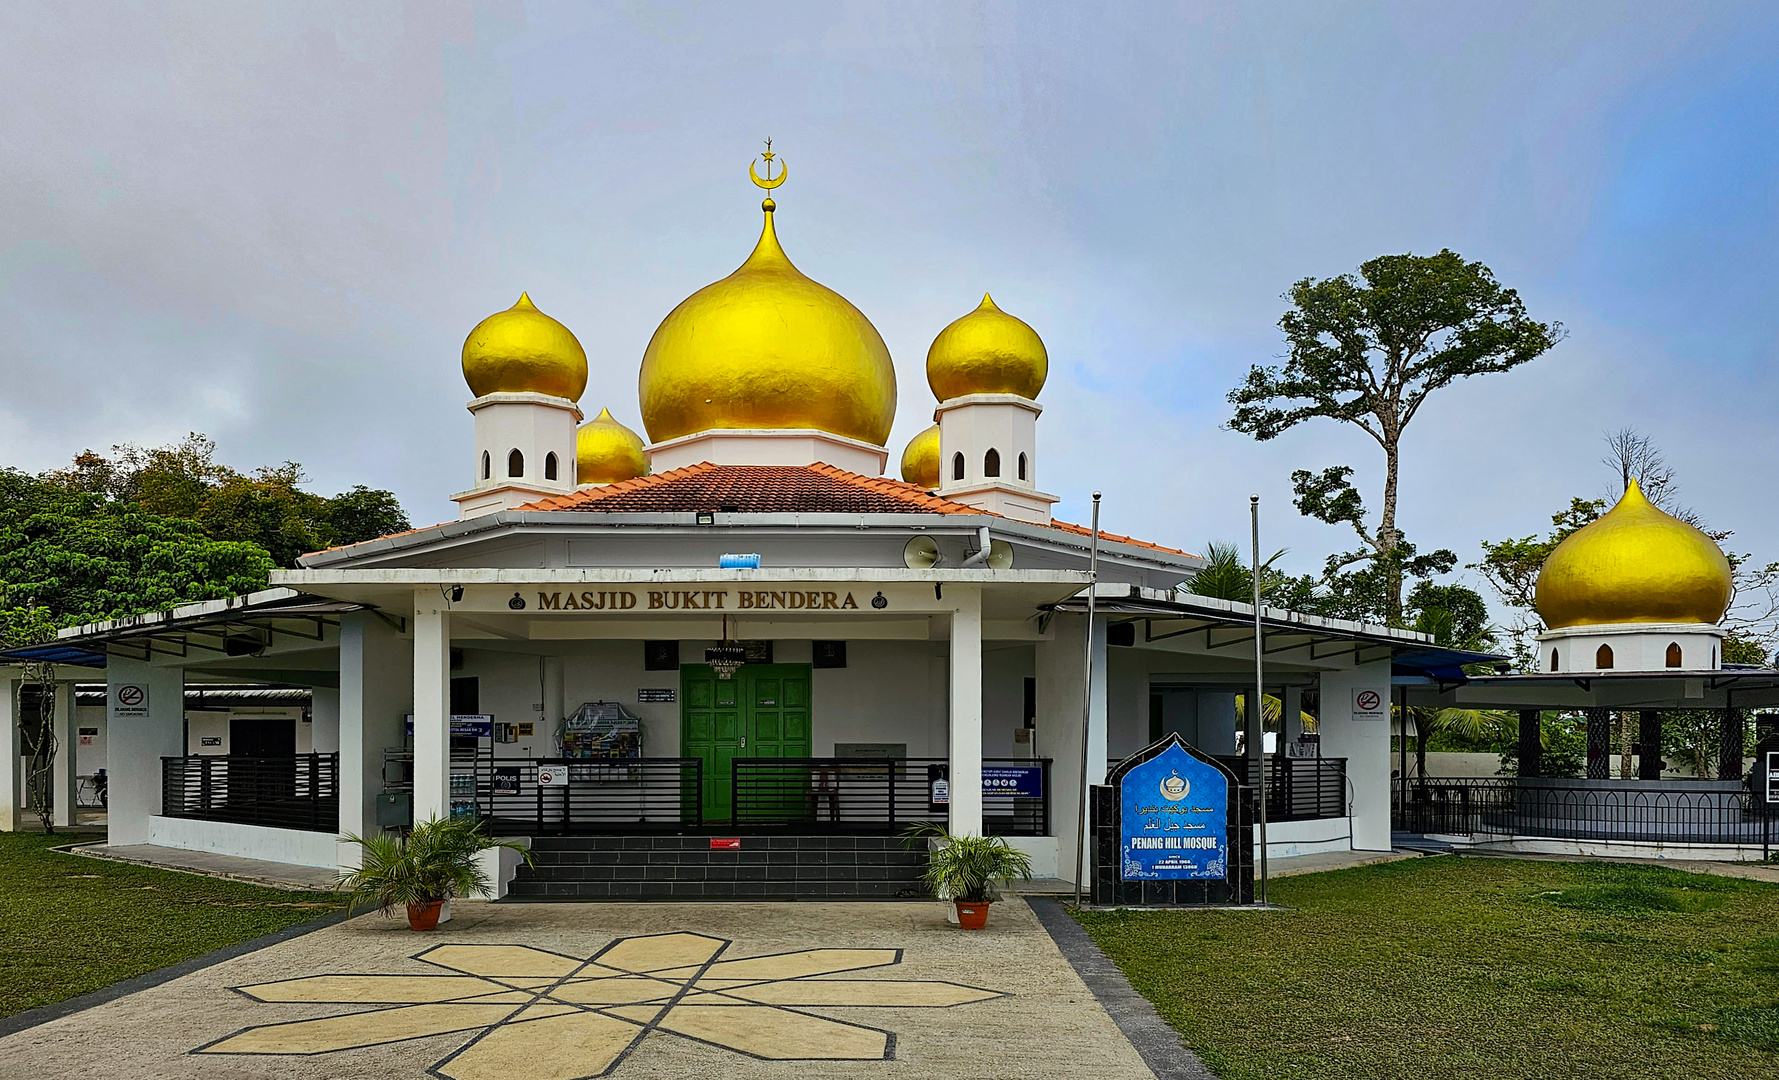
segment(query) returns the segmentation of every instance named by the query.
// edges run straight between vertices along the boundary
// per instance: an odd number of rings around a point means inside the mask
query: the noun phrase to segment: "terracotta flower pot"
[[[966,930],[982,930],[985,926],[990,905],[989,901],[972,901],[956,900],[954,905],[960,927]]]
[[[414,931],[430,931],[437,928],[444,900],[425,903],[407,905],[407,912],[410,928]]]

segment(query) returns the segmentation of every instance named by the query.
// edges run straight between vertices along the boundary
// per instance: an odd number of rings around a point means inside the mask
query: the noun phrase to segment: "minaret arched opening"
[[[482,455],[481,472],[481,479],[486,480],[491,479],[492,473],[491,455],[488,451],[484,451]]]
[[[1665,659],[1666,667],[1671,668],[1681,668],[1683,664],[1683,654],[1682,649],[1678,642],[1672,642],[1667,646]]]
[[[509,478],[523,477],[524,473],[524,455],[517,447],[510,451],[507,465]]]
[[[1614,655],[1610,644],[1601,644],[1597,650],[1595,665],[1597,669],[1604,670],[1614,668]]]
[[[1028,480],[1028,466],[1027,455],[1023,452],[1018,455],[1017,464],[1017,479],[1024,481]]]
[[[558,458],[556,453],[551,452],[546,455],[544,467],[544,479],[548,481],[554,481],[558,479]]]
[[[953,460],[952,479],[959,482],[965,478],[966,468],[965,456],[961,453],[956,453]]]
[[[996,449],[991,448],[985,453],[984,464],[984,476],[989,477],[1000,477],[1000,455]]]

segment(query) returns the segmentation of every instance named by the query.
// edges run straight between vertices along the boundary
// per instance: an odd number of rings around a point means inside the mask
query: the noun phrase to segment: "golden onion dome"
[[[1546,559],[1536,584],[1536,607],[1549,628],[1624,623],[1715,623],[1723,617],[1731,598],[1731,568],[1723,552],[1707,534],[1652,505],[1634,480],[1616,505],[1602,517],[1566,538]]]
[[[578,485],[612,483],[646,476],[650,470],[643,441],[638,434],[613,418],[608,409],[603,409],[597,417],[579,427],[576,439],[576,481]]]
[[[640,405],[648,436],[657,442],[712,429],[816,429],[882,446],[887,439],[896,412],[896,381],[889,351],[872,323],[844,297],[798,272],[781,248],[774,227],[774,202],[766,199],[763,231],[753,252],[733,274],[699,290],[676,307],[658,327],[646,349],[639,378]]]
[[[979,308],[949,324],[932,343],[927,358],[928,382],[939,401],[976,393],[1010,393],[1034,400],[1047,379],[1048,353],[1038,334],[1022,320],[1001,311],[986,292]]]
[[[561,323],[538,310],[524,292],[513,307],[485,318],[469,333],[462,350],[463,375],[475,397],[500,392],[534,392],[578,401],[589,381],[586,353],[574,335]]]
[[[901,459],[901,474],[904,481],[929,489],[936,489],[940,483],[940,428],[936,423],[913,437],[907,445]]]

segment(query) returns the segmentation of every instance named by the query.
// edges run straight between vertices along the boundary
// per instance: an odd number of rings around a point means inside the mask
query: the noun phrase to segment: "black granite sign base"
[[[1177,735],[1170,735],[1118,764],[1108,777],[1108,785],[1092,786],[1090,800],[1093,853],[1092,902],[1099,906],[1182,907],[1246,905],[1254,903],[1254,845],[1255,789],[1240,784],[1234,773],[1216,759],[1183,742]],[[1220,879],[1158,880],[1124,880],[1121,876],[1122,831],[1119,786],[1126,773],[1177,744],[1185,752],[1220,771],[1229,783],[1228,876]]]

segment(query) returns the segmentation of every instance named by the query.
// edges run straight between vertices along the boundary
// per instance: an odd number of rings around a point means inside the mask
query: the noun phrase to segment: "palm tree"
[[[1416,731],[1416,776],[1425,781],[1427,742],[1430,736],[1446,732],[1467,741],[1477,742],[1504,739],[1517,732],[1518,718],[1514,713],[1502,710],[1409,707],[1407,711]],[[1446,609],[1434,607],[1422,610],[1417,617],[1413,629],[1432,636],[1436,645],[1470,651],[1485,651],[1495,646],[1494,634],[1487,628],[1460,634],[1453,613]],[[1403,724],[1403,739],[1407,738],[1407,725]]]

